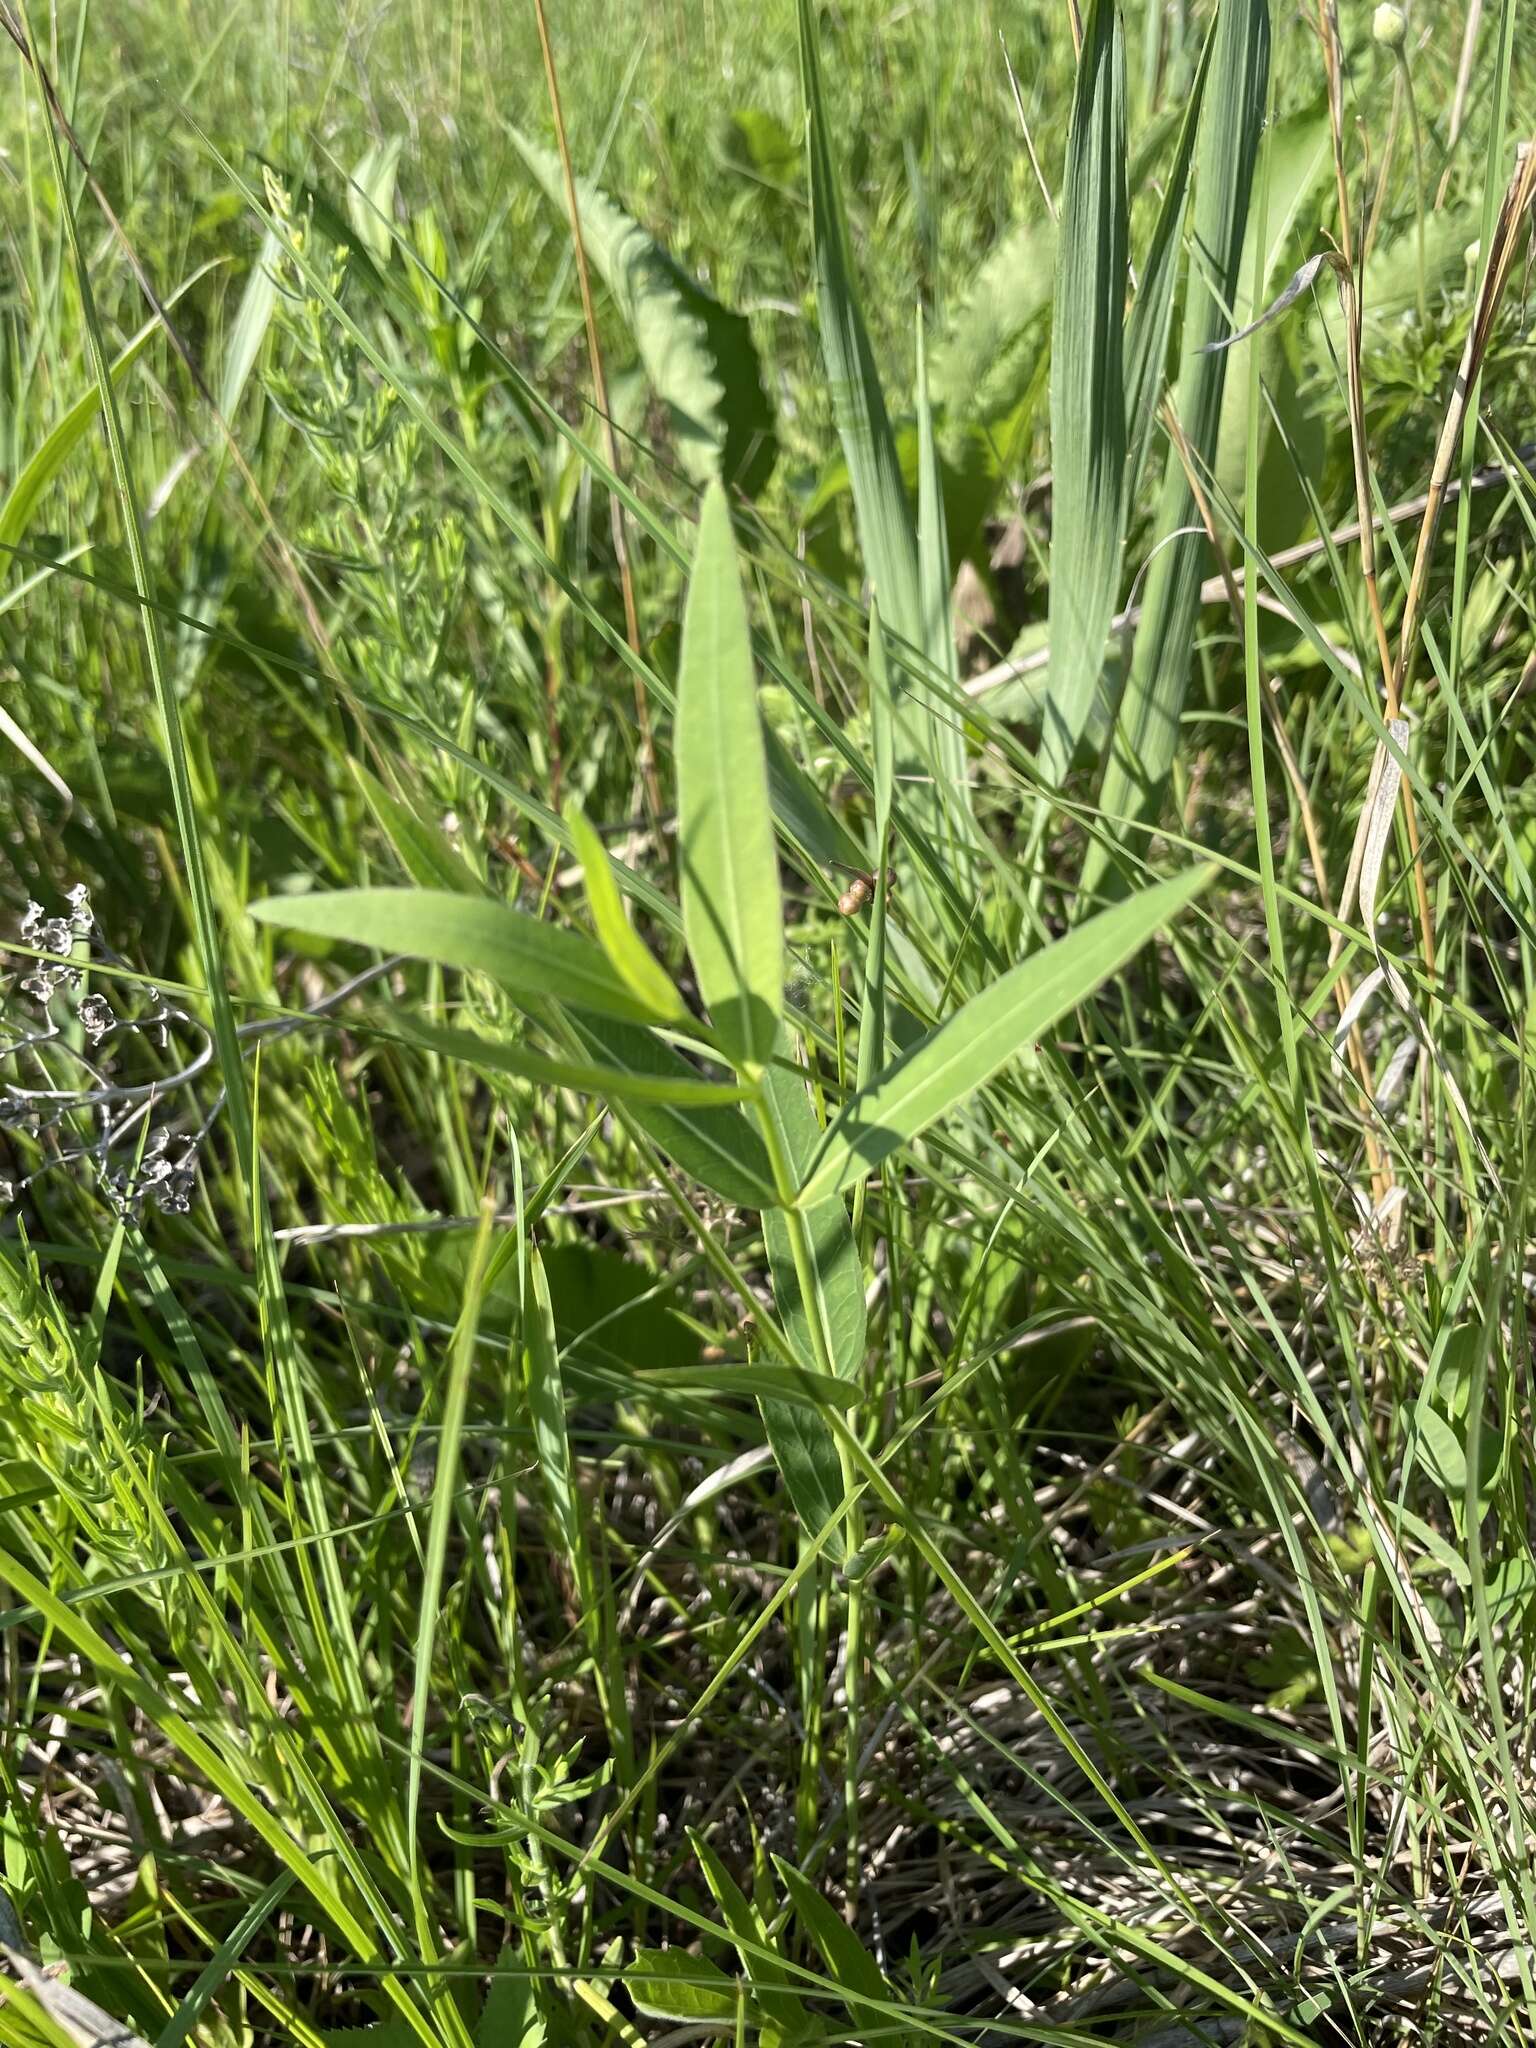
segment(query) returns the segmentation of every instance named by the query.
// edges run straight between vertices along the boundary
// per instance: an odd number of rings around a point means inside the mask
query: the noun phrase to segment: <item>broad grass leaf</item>
[[[746,317],[721,305],[676,263],[669,253],[598,187],[580,176],[576,182],[585,250],[630,330],[651,388],[668,409],[679,456],[691,476],[700,483],[719,476],[750,496],[761,490],[771,474],[777,454],[775,420]],[[511,127],[511,140],[552,204],[564,215],[566,206],[562,169],[556,156]]]
[[[94,385],[69,407],[17,474],[0,507],[0,571],[7,566],[5,552],[15,547],[23,538],[39,500],[91,428],[102,406],[101,388]],[[124,375],[159,327],[159,320],[152,319],[144,324],[110,365],[114,381]]]
[[[1215,456],[1228,351],[1202,352],[1229,332],[1268,91],[1270,28],[1268,0],[1222,0],[1216,22],[1197,150],[1192,236],[1202,262],[1192,273],[1183,322],[1176,406],[1196,474],[1208,469]],[[1139,820],[1156,816],[1174,758],[1191,667],[1202,566],[1207,552],[1194,499],[1178,449],[1169,447],[1155,519],[1152,556],[1142,614],[1100,795],[1100,807],[1113,819]],[[1105,844],[1096,840],[1084,865],[1084,894],[1092,893],[1109,862]]]
[[[219,409],[227,423],[232,421],[261,350],[276,306],[277,290],[272,268],[280,258],[281,245],[275,232],[269,229],[264,233],[258,254],[245,284],[240,303],[225,340],[222,373],[218,390]]]
[[[397,135],[371,144],[353,170],[346,194],[346,211],[354,234],[381,267],[389,263],[393,248],[392,220],[399,159],[405,138]]]
[[[1201,865],[1110,908],[1005,973],[846,1102],[821,1141],[798,1197],[807,1211],[865,1177],[888,1156],[966,1098],[1088,996],[1211,881],[1216,869]]]
[[[684,1023],[688,1014],[682,998],[654,956],[628,923],[620,890],[604,845],[578,804],[567,805],[566,820],[576,854],[582,866],[584,891],[600,945],[632,993],[658,1016]]]
[[[1046,777],[1059,784],[1070,767],[1096,696],[1121,574],[1127,441],[1123,352],[1128,245],[1125,145],[1124,55],[1116,0],[1092,0],[1085,19],[1069,133],[1058,252],[1051,369],[1052,533],[1050,565],[1051,678],[1043,715],[1041,762]]]
[[[1332,176],[1331,132],[1326,108],[1320,107],[1291,116],[1273,126],[1265,137],[1268,189],[1263,257],[1256,251],[1257,216],[1249,218],[1232,305],[1232,327],[1240,331],[1268,307],[1300,258],[1313,252],[1314,244],[1297,242],[1297,221],[1316,218],[1311,202],[1319,184]],[[1218,432],[1215,471],[1219,486],[1235,503],[1241,500],[1247,436],[1247,378],[1240,374],[1231,374],[1224,392]],[[1261,349],[1261,377],[1272,386],[1291,340],[1289,329],[1273,322],[1247,343]],[[1261,455],[1271,433],[1267,406],[1260,411]],[[1262,286],[1256,301],[1253,281],[1257,261],[1262,260]]]
[[[1163,188],[1163,196],[1125,332],[1126,432],[1125,515],[1128,519],[1137,499],[1153,439],[1158,408],[1164,389],[1169,341],[1191,188],[1191,178],[1213,37],[1208,34],[1176,143],[1173,158]]]
[[[656,1103],[637,1099],[631,1090],[626,1099],[629,1118],[691,1179],[733,1205],[759,1211],[777,1205],[778,1197],[763,1140],[754,1125],[736,1108]],[[696,1079],[695,1070],[664,1040],[634,1025],[588,1013],[573,1013],[570,1021],[577,1037],[604,1067],[619,1070],[634,1079]]]
[[[369,888],[269,899],[250,906],[254,918],[313,936],[343,940],[388,952],[402,952],[449,968],[486,973],[519,1002],[530,996],[548,997],[624,1021],[648,1021],[656,1014],[634,995],[600,949],[578,934],[550,925],[495,901],[440,890]]]
[[[783,966],[782,905],[761,722],[757,706],[749,631],[727,499],[717,483],[705,495],[685,613],[676,712],[675,741],[684,932],[699,984],[723,1048],[739,1066],[760,1066],[771,1054],[782,1002]]]

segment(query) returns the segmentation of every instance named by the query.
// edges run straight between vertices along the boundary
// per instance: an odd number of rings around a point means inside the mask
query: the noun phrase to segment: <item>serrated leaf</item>
[[[989,424],[1009,415],[1034,385],[1042,350],[1048,345],[1047,313],[1055,286],[1057,235],[1054,222],[1022,222],[1009,227],[981,262],[968,291],[933,348],[930,367],[931,397],[953,420],[961,417]]]
[[[1205,865],[1158,884],[1109,909],[999,977],[845,1104],[823,1137],[797,1199],[808,1210],[864,1178],[888,1156],[966,1098],[1087,997],[1211,881],[1216,869]]]
[[[613,966],[638,999],[659,1017],[685,1022],[689,1016],[681,997],[661,966],[630,925],[608,855],[598,835],[574,800],[566,809],[566,821],[583,874],[583,887],[598,939]]]
[[[451,968],[485,973],[520,1003],[530,996],[548,997],[624,1021],[650,1021],[655,1014],[635,997],[598,947],[579,935],[543,922],[496,901],[438,890],[372,888],[269,899],[250,906],[253,918],[294,931],[405,954]]]
[[[1084,25],[1069,133],[1058,252],[1051,367],[1052,531],[1050,566],[1051,679],[1043,708],[1041,766],[1049,781],[1059,784],[1070,767],[1096,695],[1119,584],[1123,538],[1126,433],[1123,346],[1127,268],[1124,56],[1116,0],[1090,0]]]
[[[348,2028],[326,2030],[318,2037],[323,2048],[419,2048],[419,2038],[408,2022],[401,2018],[392,2018],[378,2023]]]
[[[543,2048],[547,2037],[545,2025],[537,2010],[537,1993],[520,1951],[504,1948],[491,1975],[485,1999],[475,2029],[475,2048]]]
[[[724,487],[714,483],[704,499],[685,613],[677,701],[675,739],[683,927],[699,985],[724,1050],[741,1067],[759,1066],[770,1057],[782,1002],[783,962],[782,908],[762,730],[756,699],[750,637]]]
[[[721,305],[676,263],[669,253],[589,179],[576,178],[584,246],[633,337],[650,385],[669,411],[679,455],[687,472],[700,482],[720,476],[751,496],[764,488],[776,460],[775,422],[746,317]],[[511,127],[512,142],[553,205],[564,215],[566,204],[562,169],[556,156]]]

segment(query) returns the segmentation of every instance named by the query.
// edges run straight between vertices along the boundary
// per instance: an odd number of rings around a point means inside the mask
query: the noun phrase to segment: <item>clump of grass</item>
[[[152,8],[112,89],[95,18],[15,19],[0,457],[9,916],[0,1051],[1,2040],[587,2047],[617,2041],[1445,2042],[1515,2039],[1536,2004],[1529,1679],[1536,1599],[1527,1364],[1532,943],[1527,460],[1512,429],[1533,395],[1517,280],[1536,175],[1513,143],[1530,67],[1509,5],[1484,27],[1410,22],[1415,149],[1391,147],[1399,58],[1352,20],[1283,21],[1258,4],[1047,21],[1012,84],[987,11],[653,10],[623,60],[579,9],[388,15],[362,44],[314,0],[274,39],[231,17],[202,51]],[[967,678],[952,624],[961,570],[991,622]]]

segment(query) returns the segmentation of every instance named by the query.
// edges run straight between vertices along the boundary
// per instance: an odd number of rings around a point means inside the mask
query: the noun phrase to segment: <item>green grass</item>
[[[158,4],[17,14],[0,113],[0,1002],[0,2045],[94,2042],[588,2048],[619,2042],[1439,2045],[1536,2039],[1536,1564],[1529,1327],[1536,940],[1528,220],[1500,209],[1536,107],[1532,46],[1514,0],[1486,9],[1452,138],[1465,9],[1412,9],[1401,54],[1346,13],[1334,116],[1317,18],[1246,0],[1085,8],[1082,85],[1067,14],[985,1],[624,7],[547,0],[613,430],[597,421],[580,275],[533,8],[195,10]],[[1238,346],[1212,349],[1326,250],[1347,255]],[[1371,566],[1351,521],[1382,514]]]

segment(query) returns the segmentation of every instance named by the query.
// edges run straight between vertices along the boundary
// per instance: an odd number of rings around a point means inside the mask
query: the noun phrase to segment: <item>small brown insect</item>
[[[844,918],[855,915],[872,901],[877,886],[875,874],[870,872],[854,872],[853,880],[837,900],[837,908]],[[893,885],[894,879],[889,869],[885,869],[883,878],[888,891]]]

